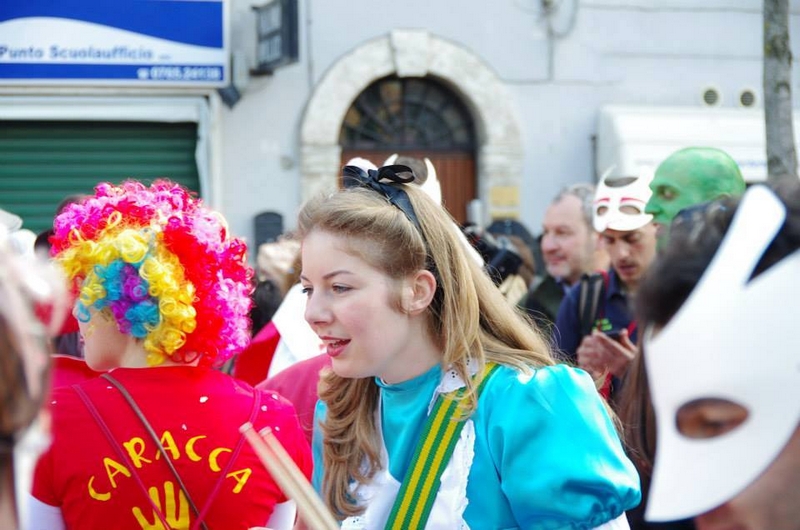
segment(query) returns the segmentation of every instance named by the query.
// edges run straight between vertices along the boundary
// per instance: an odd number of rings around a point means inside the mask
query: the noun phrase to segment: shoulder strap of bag
[[[462,418],[464,405],[460,398],[464,395],[466,388],[462,388],[452,392],[439,395],[427,420],[421,437],[418,442],[410,465],[397,496],[385,528],[393,530],[399,530],[411,528],[424,528],[433,506],[440,484],[440,478],[451,457],[465,422]],[[498,367],[496,363],[487,363],[481,375],[481,379],[476,392],[477,398]]]
[[[578,311],[579,317],[581,337],[590,334],[598,315],[600,301],[605,291],[605,287],[607,282],[607,275],[603,272],[582,275],[580,280],[579,307]]]

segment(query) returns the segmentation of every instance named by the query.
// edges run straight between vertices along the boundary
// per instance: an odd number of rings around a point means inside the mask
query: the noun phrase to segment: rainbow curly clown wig
[[[81,321],[88,321],[91,308],[113,316],[120,331],[142,340],[150,365],[159,365],[167,359],[187,363],[199,360],[201,365],[219,365],[246,346],[249,340],[249,319],[252,271],[246,263],[244,241],[228,237],[224,219],[204,206],[184,188],[167,180],[158,180],[149,187],[135,181],[128,181],[119,186],[103,183],[97,186],[95,195],[68,207],[55,219],[51,242],[53,255],[62,266],[78,295],[76,314]]]

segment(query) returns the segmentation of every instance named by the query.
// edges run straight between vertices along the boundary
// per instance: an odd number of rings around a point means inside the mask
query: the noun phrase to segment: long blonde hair
[[[419,223],[419,228],[398,208],[376,191],[362,187],[351,188],[310,200],[299,212],[298,235],[303,238],[314,230],[324,231],[344,238],[353,254],[394,279],[401,279],[421,269],[431,270],[437,281],[437,291],[428,310],[428,328],[432,338],[442,351],[441,365],[455,370],[467,384],[467,412],[472,413],[477,405],[475,391],[477,382],[471,379],[467,366],[469,358],[481,368],[488,361],[514,367],[522,371],[554,363],[548,344],[532,323],[524,318],[503,296],[491,280],[467,254],[457,233],[457,227],[448,213],[415,186],[398,184],[408,195]],[[318,396],[327,404],[327,415],[322,424],[324,477],[323,482],[323,497],[333,513],[342,518],[363,513],[364,507],[356,505],[350,492],[350,482],[367,483],[381,467],[380,440],[374,414],[378,401],[379,390],[373,378],[347,379],[328,371],[321,379]]]

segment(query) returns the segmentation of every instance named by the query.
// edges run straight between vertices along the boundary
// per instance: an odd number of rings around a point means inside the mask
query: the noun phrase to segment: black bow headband
[[[412,223],[421,231],[420,225],[408,195],[402,188],[392,184],[406,184],[414,181],[414,175],[412,169],[404,165],[387,165],[375,170],[371,169],[365,172],[360,166],[345,166],[342,172],[344,188],[359,186],[368,187],[386,197],[389,202],[401,210]]]

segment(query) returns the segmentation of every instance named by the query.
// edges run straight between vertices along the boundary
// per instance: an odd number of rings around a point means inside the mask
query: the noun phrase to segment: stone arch
[[[423,77],[427,75],[434,76],[449,84],[463,99],[473,114],[478,144],[477,180],[479,197],[488,208],[487,217],[518,217],[523,153],[520,131],[511,104],[507,88],[497,76],[478,56],[461,46],[432,35],[423,30],[394,30],[388,35],[366,42],[337,61],[318,84],[307,106],[301,127],[301,192],[303,201],[318,192],[336,189],[340,160],[339,134],[345,113],[358,95],[373,82],[389,75]]]

